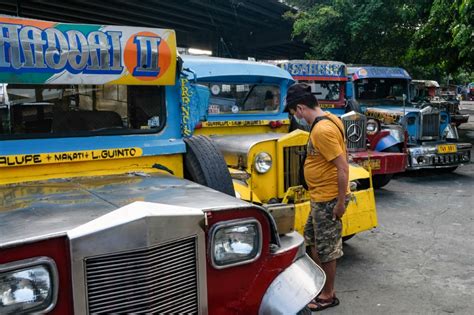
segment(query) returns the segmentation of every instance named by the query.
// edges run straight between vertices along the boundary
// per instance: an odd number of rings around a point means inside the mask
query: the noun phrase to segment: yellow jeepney
[[[195,134],[209,135],[223,154],[234,181],[234,187],[240,198],[266,207],[274,215],[280,230],[295,229],[302,234],[310,209],[309,196],[299,181],[300,162],[308,140],[308,132],[297,129],[290,132],[291,124],[288,114],[283,112],[285,98],[287,89],[294,81],[287,72],[273,65],[255,62],[207,57],[183,56],[184,67],[194,79],[194,84],[208,89],[208,110],[202,122],[196,127]],[[343,218],[343,236],[347,238],[357,233],[377,227],[377,219],[374,195],[372,186],[367,189],[359,189],[357,180],[370,178],[370,174],[360,166],[350,164],[350,178],[353,195],[346,213]]]

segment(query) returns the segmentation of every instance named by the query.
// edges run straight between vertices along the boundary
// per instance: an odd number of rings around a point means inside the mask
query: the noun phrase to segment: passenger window
[[[51,136],[78,136],[90,134],[116,134],[144,132],[155,132],[164,127],[165,107],[164,88],[157,86],[89,85],[74,86],[70,85],[25,85],[3,84],[0,93],[0,137],[5,138],[12,138],[16,137],[29,138]]]

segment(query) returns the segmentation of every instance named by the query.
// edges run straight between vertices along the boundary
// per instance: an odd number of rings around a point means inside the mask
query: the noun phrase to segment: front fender
[[[354,181],[360,179],[368,179],[370,176],[369,172],[367,170],[362,167],[358,165],[349,164],[349,181]]]
[[[291,314],[296,314],[306,306],[321,290],[326,280],[326,276],[320,267],[306,254],[297,260],[289,267],[282,272],[278,276],[271,284],[264,296],[259,311],[259,315],[273,315],[280,314],[284,315]]]
[[[234,189],[236,193],[236,197],[242,200],[248,201],[253,203],[262,204],[262,202],[258,196],[253,192],[247,184],[239,180],[234,179],[233,182]]]
[[[375,147],[375,151],[377,151],[381,152],[388,148],[400,143],[396,138],[391,135],[387,135],[379,140],[376,145]]]

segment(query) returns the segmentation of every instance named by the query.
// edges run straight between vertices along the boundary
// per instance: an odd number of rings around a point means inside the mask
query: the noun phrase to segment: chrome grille
[[[138,250],[85,259],[88,305],[89,313],[198,313],[197,237],[193,237]]]
[[[439,137],[440,117],[439,113],[430,113],[428,114],[423,114],[422,119],[422,139],[428,139],[437,138]]]
[[[284,188],[286,192],[290,186],[291,187],[301,185],[299,178],[300,171],[300,167],[302,167],[302,160],[306,151],[306,146],[293,146],[291,147],[284,147]]]
[[[366,136],[366,118],[364,115],[360,115],[355,119],[342,118],[345,130],[347,146],[347,150],[350,152],[365,151],[367,147],[366,144],[367,143]]]

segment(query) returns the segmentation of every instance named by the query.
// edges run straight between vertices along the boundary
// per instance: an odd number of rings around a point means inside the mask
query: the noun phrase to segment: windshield
[[[207,86],[208,86],[211,92],[209,103],[208,112],[210,114],[227,114],[231,113],[236,114],[249,114],[263,112],[276,112],[279,110],[280,100],[280,88],[278,85],[256,84],[240,84],[218,83],[212,82],[214,83],[202,83]]]
[[[327,100],[332,101],[336,101],[340,100],[342,95],[341,90],[342,86],[341,82],[314,81],[312,80],[299,80],[298,82],[302,83],[306,83],[311,86],[311,90],[318,100],[323,101]]]
[[[404,94],[408,96],[408,80],[402,79],[361,79],[354,82],[356,100],[360,101],[361,103],[368,104],[375,103],[380,105],[382,103],[402,103]]]
[[[124,134],[146,132],[156,132],[164,127],[165,111],[164,88],[156,86],[93,85],[25,85],[3,84],[0,93],[0,138],[7,138],[20,137],[24,138],[93,135],[102,134]]]
[[[411,101],[416,102],[424,101],[429,100],[437,96],[440,96],[439,89],[440,88],[432,87],[427,87],[423,84],[410,84],[410,91]]]

